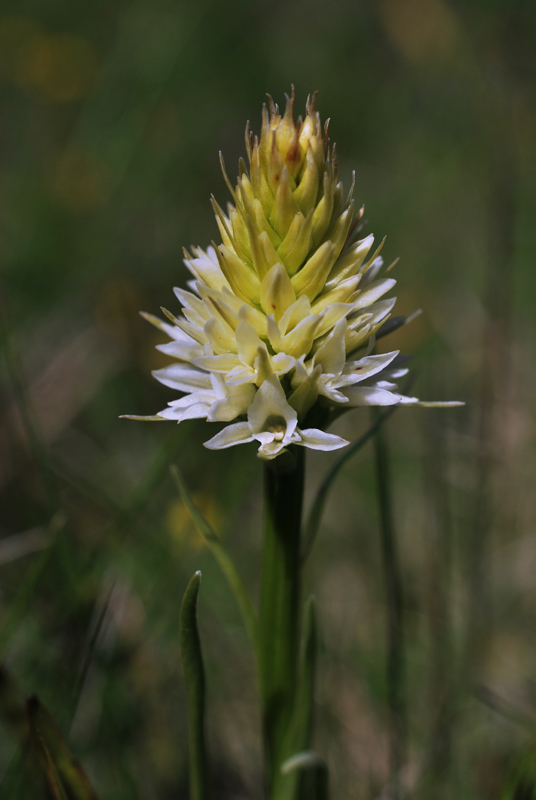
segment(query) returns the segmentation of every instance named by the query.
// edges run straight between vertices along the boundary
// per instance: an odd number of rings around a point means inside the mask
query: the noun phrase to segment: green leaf
[[[53,761],[45,744],[39,736],[36,736],[34,740],[34,747],[40,757],[41,762],[45,773],[47,785],[54,800],[70,800],[68,795],[62,782],[57,768]]]
[[[215,557],[236,599],[239,606],[256,655],[258,657],[258,624],[256,614],[247,590],[230,557],[220,539],[196,506],[181,474],[176,466],[171,466],[171,473],[179,491],[180,495],[190,514],[194,523]]]
[[[71,755],[54,721],[37,696],[33,695],[28,700],[26,706],[26,713],[30,728],[31,739],[41,759],[49,785],[55,798],[61,800],[97,800],[97,797],[80,765]]]
[[[54,800],[97,800],[97,797],[80,765],[71,755],[56,724],[37,696],[31,695],[26,702],[24,696],[5,669],[0,669],[0,714],[21,744],[23,757],[21,762],[26,772],[30,771],[36,780],[38,775],[44,780]],[[32,775],[24,775],[24,784],[32,781]]]
[[[299,779],[298,788],[295,796],[296,800],[328,800],[329,796],[329,776],[327,767],[324,761],[315,753],[311,751],[305,751],[295,755],[284,763],[282,767],[282,771],[285,775],[296,771]]]
[[[205,679],[201,647],[197,624],[197,602],[202,573],[196,572],[190,581],[184,595],[180,610],[180,640],[189,711],[189,740],[190,790],[191,800],[205,800],[208,796],[208,787],[204,730],[205,702]]]
[[[528,752],[516,762],[515,766],[508,779],[504,791],[500,796],[500,800],[536,800],[536,751],[533,750]]]
[[[423,312],[419,309],[406,316],[397,316],[387,319],[379,329],[376,334],[376,339],[378,340],[383,337],[390,334],[411,322]]]
[[[112,581],[108,589],[107,594],[103,603],[94,629],[88,644],[86,653],[80,670],[77,678],[73,695],[73,712],[72,716],[74,717],[76,710],[93,656],[96,644],[102,628],[109,606],[113,591],[115,587],[115,581]]]

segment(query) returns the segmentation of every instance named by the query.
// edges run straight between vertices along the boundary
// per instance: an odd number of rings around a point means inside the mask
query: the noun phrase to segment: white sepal
[[[390,278],[386,278],[373,282],[362,291],[358,293],[357,297],[354,302],[355,309],[360,309],[370,305],[379,299],[381,296],[394,287],[396,280]]]
[[[203,445],[207,448],[212,450],[221,449],[225,449],[240,444],[249,442],[253,440],[248,423],[246,422],[240,422],[226,427]]]
[[[394,405],[400,402],[400,395],[395,394],[380,388],[374,387],[351,386],[345,388],[343,391],[349,401],[349,405],[353,407],[366,406],[385,406]]]
[[[328,451],[338,449],[349,444],[348,440],[334,434],[330,434],[321,430],[312,428],[300,430],[300,440],[298,444],[314,449]]]
[[[194,367],[186,366],[182,364],[173,364],[165,368],[153,371],[153,376],[161,383],[173,389],[183,392],[191,392],[196,389],[211,389],[211,384],[210,375],[206,372],[199,370]]]

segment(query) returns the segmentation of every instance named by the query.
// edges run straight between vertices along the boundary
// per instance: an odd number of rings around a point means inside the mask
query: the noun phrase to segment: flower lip
[[[265,420],[264,428],[266,431],[274,434],[274,440],[281,441],[284,439],[287,429],[287,424],[284,418],[277,415],[271,415]]]

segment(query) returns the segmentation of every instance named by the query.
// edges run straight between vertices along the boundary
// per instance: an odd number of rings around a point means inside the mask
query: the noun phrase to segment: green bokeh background
[[[204,571],[200,610],[209,684],[209,734],[217,800],[260,797],[260,746],[252,664],[234,600],[178,501],[167,468],[172,459],[180,465],[200,505],[225,537],[253,593],[257,592],[260,555],[260,467],[252,445],[214,454],[201,447],[216,427],[202,421],[148,426],[117,419],[121,413],[152,414],[165,406],[172,394],[149,377],[166,359],[153,348],[162,338],[138,316],[139,308],[157,314],[161,305],[179,311],[171,288],[187,281],[182,246],[206,246],[218,235],[208,199],[228,200],[217,153],[222,150],[231,177],[243,152],[245,122],[257,132],[267,91],[281,104],[294,83],[298,113],[313,90],[338,152],[340,174],[347,186],[356,170],[356,202],[366,204],[367,229],[383,239],[388,263],[397,257],[399,313],[425,312],[388,342],[414,356],[419,397],[467,400],[462,411],[401,409],[389,423],[394,502],[405,590],[408,714],[411,737],[405,779],[417,797],[498,798],[513,764],[532,745],[536,695],[536,558],[534,486],[535,329],[536,5],[528,0],[336,0],[332,3],[213,0],[70,3],[5,0],[0,17],[0,83],[3,107],[0,134],[0,282],[3,322],[0,445],[0,655],[25,691],[36,691],[51,710],[103,799],[187,797],[185,704],[177,633],[179,600],[194,569]],[[318,697],[319,749],[332,765],[334,797],[355,800],[379,796],[387,776],[385,610],[372,449],[366,449],[345,470],[331,502],[305,581],[318,597],[324,640]],[[0,797],[22,797],[15,743],[0,726]],[[368,413],[357,411],[340,421],[337,430],[354,440],[371,423]],[[310,493],[333,458],[326,453],[310,457]],[[100,617],[104,619],[85,672],[83,666]]]

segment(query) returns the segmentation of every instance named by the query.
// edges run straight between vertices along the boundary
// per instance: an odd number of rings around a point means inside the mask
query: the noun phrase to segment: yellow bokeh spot
[[[78,36],[69,34],[59,34],[55,35],[35,34],[23,41],[18,48],[14,62],[13,81],[23,88],[38,90],[43,100],[60,103],[78,100],[88,95],[92,90],[98,74],[99,62],[96,52],[88,40]]]
[[[187,509],[182,500],[178,499],[170,504],[167,510],[166,521],[170,537],[178,550],[197,550],[204,546],[204,539],[197,529]],[[215,499],[206,493],[198,492],[193,495],[194,502],[197,507],[217,534],[221,524],[221,513]]]
[[[459,22],[452,9],[442,0],[382,0],[381,7],[382,18],[388,35],[395,47],[410,61],[417,63],[430,62],[447,59],[452,53],[459,39],[460,31]]]
[[[136,341],[136,331],[139,325],[138,309],[145,304],[145,296],[132,281],[116,279],[105,282],[96,297],[95,310],[95,319],[98,329],[104,332],[107,337],[112,338],[119,342],[124,346],[135,345]],[[160,337],[157,343],[161,341]],[[143,342],[145,346],[145,337]]]
[[[38,23],[29,17],[9,16],[0,17],[0,77],[9,82],[17,82],[17,67],[21,50],[29,41],[41,35],[42,31]]]
[[[51,193],[56,200],[74,213],[82,213],[91,211],[102,206],[108,199],[110,187],[110,175],[104,163],[95,154],[73,149],[63,153],[53,166],[49,183]]]

